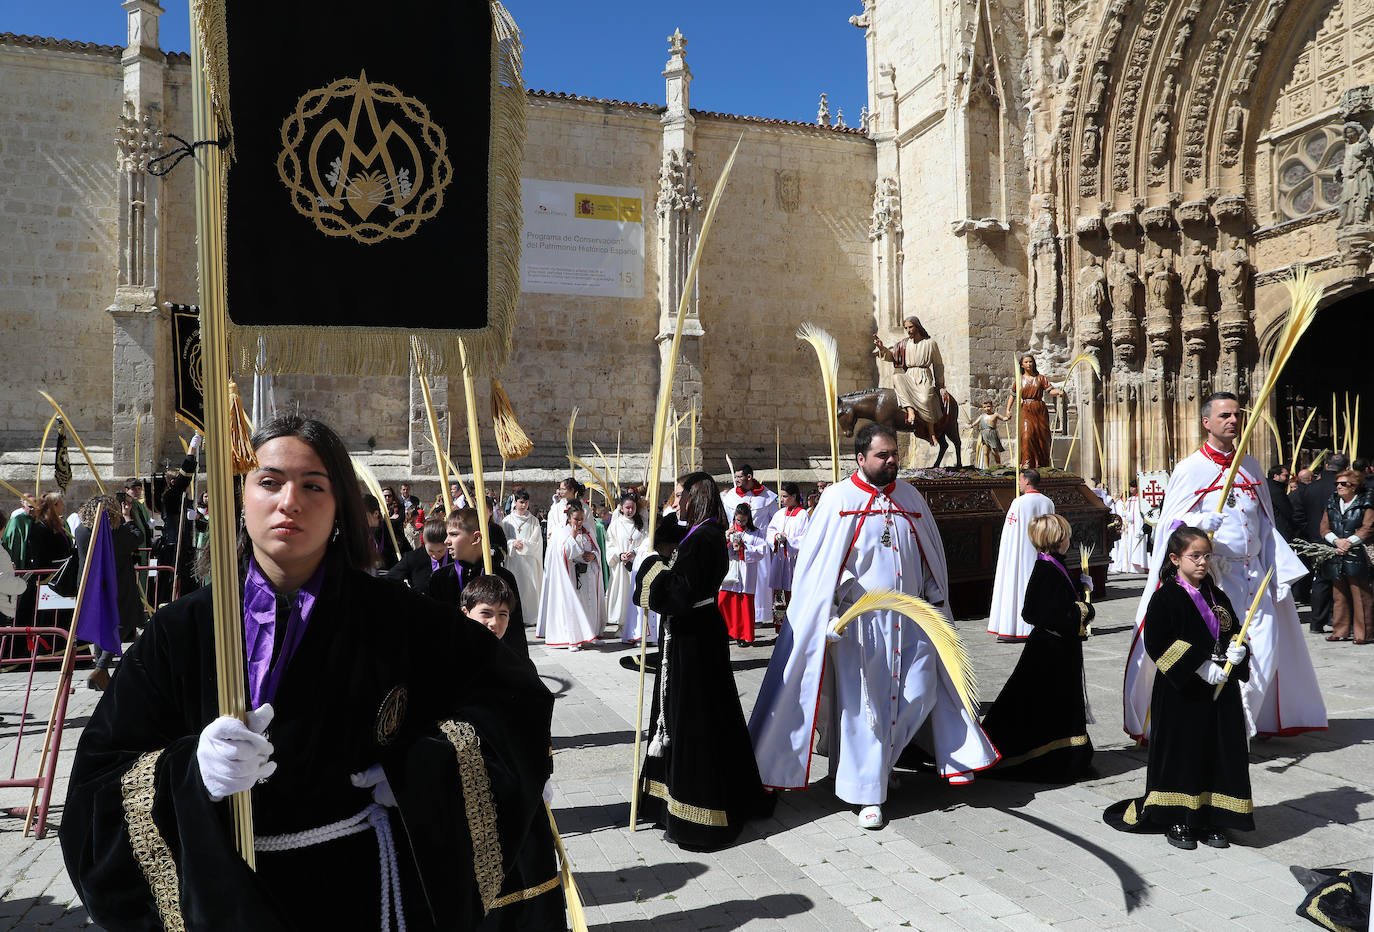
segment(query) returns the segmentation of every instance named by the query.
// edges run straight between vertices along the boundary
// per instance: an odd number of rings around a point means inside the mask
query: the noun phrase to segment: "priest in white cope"
[[[1026,586],[1037,559],[1037,551],[1029,537],[1028,530],[1033,519],[1042,515],[1055,513],[1054,503],[1037,489],[1042,479],[1038,470],[1023,467],[1018,474],[1019,494],[1008,509],[1001,537],[987,632],[997,635],[999,642],[1026,640],[1033,628],[1023,620],[1021,611]]]
[[[519,591],[522,595],[522,607],[524,626],[538,626],[539,595],[542,591],[544,551],[543,538],[539,520],[529,507],[530,499],[528,493],[522,489],[514,494],[511,513],[507,515],[500,522],[508,542],[508,555],[504,564],[516,578]]]
[[[1195,527],[1214,535],[1210,573],[1240,614],[1248,611],[1268,570],[1275,570],[1248,631],[1251,654],[1249,680],[1240,684],[1250,735],[1290,735],[1327,728],[1326,711],[1289,587],[1308,571],[1275,530],[1267,480],[1254,457],[1244,456],[1232,490],[1221,512],[1215,511],[1240,431],[1239,405],[1234,395],[1221,391],[1210,396],[1202,406],[1202,425],[1208,436],[1200,449],[1181,461],[1172,473],[1160,511],[1159,533],[1164,540],[1179,523]],[[1156,545],[1150,563],[1150,574],[1136,611],[1137,625],[1124,678],[1124,730],[1137,740],[1147,736],[1147,716],[1156,667],[1144,650],[1141,626],[1150,598],[1157,586],[1166,548]]]
[[[820,752],[829,755],[836,796],[860,808],[859,822],[864,828],[880,829],[894,764],[918,731],[940,774],[952,784],[972,782],[974,772],[991,766],[1000,756],[963,705],[935,647],[918,625],[897,612],[879,611],[859,616],[840,636],[833,633],[838,617],[867,591],[888,588],[919,597],[947,614],[947,569],[942,541],[924,498],[916,488],[896,479],[899,458],[895,433],[884,425],[868,424],[855,435],[857,473],[825,490],[808,526],[796,569],[788,620],[777,640],[749,725],[763,784],[780,789],[804,789],[808,786],[813,733],[821,730]]]
[[[727,517],[734,515],[736,507],[741,503],[749,505],[754,525],[761,530],[767,528],[778,508],[778,499],[775,493],[769,490],[754,478],[752,467],[742,463],[734,472],[734,486],[720,495]],[[773,592],[765,572],[759,581],[754,593],[755,607],[755,620],[757,624],[773,624]]]

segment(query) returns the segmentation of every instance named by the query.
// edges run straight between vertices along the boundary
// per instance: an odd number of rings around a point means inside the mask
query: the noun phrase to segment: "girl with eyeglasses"
[[[1328,501],[1321,519],[1320,531],[1325,541],[1335,547],[1337,554],[1322,564],[1319,571],[1332,585],[1332,631],[1326,641],[1353,641],[1359,645],[1370,644],[1374,637],[1370,624],[1371,602],[1371,562],[1364,546],[1374,535],[1374,508],[1363,493],[1363,475],[1357,470],[1350,469],[1337,474],[1334,492]]]
[[[1199,841],[1216,849],[1230,846],[1224,830],[1254,830],[1253,807],[1248,770],[1248,737],[1239,684],[1250,677],[1247,646],[1232,643],[1240,622],[1228,597],[1209,577],[1213,546],[1206,532],[1181,525],[1170,536],[1160,585],[1151,597],[1141,629],[1146,651],[1157,667],[1148,720],[1149,753],[1145,795],[1137,799],[1120,802],[1107,809],[1104,820],[1122,831],[1165,831],[1170,846],[1195,850]],[[1231,674],[1226,678],[1223,664],[1232,663]],[[1213,698],[1217,685],[1223,685],[1219,698]]]

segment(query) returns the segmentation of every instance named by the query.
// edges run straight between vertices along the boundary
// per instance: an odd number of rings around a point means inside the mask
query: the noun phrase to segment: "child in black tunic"
[[[1224,829],[1254,830],[1253,807],[1248,770],[1248,741],[1239,683],[1250,677],[1247,645],[1234,642],[1238,621],[1229,599],[1207,574],[1213,550],[1207,534],[1193,527],[1181,526],[1171,534],[1159,587],[1151,598],[1142,627],[1146,652],[1157,666],[1149,717],[1149,752],[1145,796],[1110,806],[1103,819],[1123,832],[1164,827],[1171,846],[1194,849],[1199,841],[1216,848],[1229,847]],[[1224,675],[1223,664],[1233,664],[1229,678]],[[1217,685],[1223,686],[1214,700]]]
[[[988,775],[1055,782],[1072,781],[1088,772],[1094,750],[1087,732],[1088,715],[1084,687],[1082,642],[1095,611],[1087,601],[1080,582],[1065,566],[1062,559],[1070,544],[1071,528],[1064,516],[1051,513],[1034,518],[1027,533],[1039,553],[1028,580],[1021,615],[1032,628],[1017,664],[1000,694],[980,725],[1002,756]]]

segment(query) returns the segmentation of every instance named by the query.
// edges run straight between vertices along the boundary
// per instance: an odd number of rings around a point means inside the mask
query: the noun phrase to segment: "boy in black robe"
[[[475,508],[459,508],[449,513],[446,520],[448,552],[453,562],[433,573],[429,583],[428,596],[449,606],[460,607],[462,591],[468,583],[483,573],[480,520]],[[496,538],[493,534],[493,574],[505,581],[514,597],[511,607],[511,621],[500,640],[518,656],[528,660],[528,647],[525,636],[520,592],[514,575],[497,562]]]

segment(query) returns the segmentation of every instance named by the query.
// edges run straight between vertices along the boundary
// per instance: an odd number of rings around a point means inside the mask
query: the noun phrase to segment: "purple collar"
[[[295,594],[277,664],[272,664],[274,634],[277,621],[277,592],[251,556],[245,585],[243,606],[250,708],[256,708],[265,702],[273,702],[283,673],[303,637],[322,587],[325,565],[323,560],[316,571]]]
[[[1195,588],[1180,575],[1174,576],[1178,583],[1189,596],[1209,630],[1214,640],[1218,637],[1220,632],[1220,625],[1213,609],[1206,601],[1199,589]]]
[[[712,523],[718,523],[716,518],[708,518],[692,526],[691,528],[683,538],[682,543],[704,525]],[[682,545],[680,541],[679,546]]]

